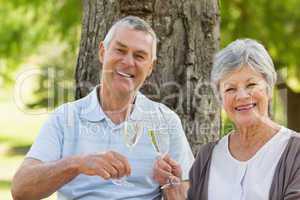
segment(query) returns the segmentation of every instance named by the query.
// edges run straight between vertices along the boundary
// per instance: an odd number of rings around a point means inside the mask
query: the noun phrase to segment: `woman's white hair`
[[[212,71],[211,72],[211,83],[215,94],[220,101],[221,97],[219,89],[220,85],[219,86],[220,81],[225,75],[234,71],[244,66],[248,66],[262,74],[267,84],[267,94],[271,96],[273,88],[276,82],[277,76],[275,71],[273,62],[270,56],[266,50],[263,45],[254,40],[250,39],[239,39],[234,41],[227,46],[216,54],[214,58]]]

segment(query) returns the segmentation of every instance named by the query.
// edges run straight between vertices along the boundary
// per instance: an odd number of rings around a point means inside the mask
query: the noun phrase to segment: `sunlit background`
[[[0,0],[0,115],[0,199],[7,200],[12,199],[9,191],[12,177],[25,155],[37,134],[48,113],[56,106],[68,100],[73,100],[73,94],[72,87],[73,83],[74,71],[79,44],[81,28],[82,5],[80,0],[54,0],[50,1],[38,0]],[[49,199],[56,199],[54,194]]]
[[[74,74],[80,38],[82,10],[81,0],[54,0],[50,1],[38,0],[0,0],[0,115],[0,198],[4,200],[12,199],[9,191],[12,177],[38,133],[39,129],[50,111],[58,105],[74,99]],[[283,124],[299,130],[299,126],[294,125],[300,117],[300,113],[293,112],[289,105],[300,106],[300,84],[300,1],[296,0],[221,0],[221,47],[239,37],[248,37],[256,39],[264,44],[272,56],[279,75],[279,79],[274,96],[272,114],[277,121]],[[223,125],[221,134],[225,134],[232,126],[223,113]],[[49,199],[55,199],[53,195]]]

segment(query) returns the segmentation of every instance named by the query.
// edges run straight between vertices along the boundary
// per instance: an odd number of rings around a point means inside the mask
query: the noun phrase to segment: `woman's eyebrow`
[[[249,78],[245,81],[248,82],[253,81],[257,81],[257,78],[256,77],[253,77]]]
[[[224,82],[223,87],[230,87],[234,86],[234,84],[230,82],[229,83],[225,83]]]

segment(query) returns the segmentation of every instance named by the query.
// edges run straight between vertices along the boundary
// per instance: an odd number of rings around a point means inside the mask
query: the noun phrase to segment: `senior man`
[[[113,199],[159,199],[162,195],[159,183],[153,179],[153,165],[158,156],[151,144],[152,138],[148,136],[149,131],[147,126],[143,126],[142,135],[134,148],[130,151],[124,143],[123,137],[124,121],[129,120],[139,120],[143,122],[150,122],[155,127],[167,124],[171,129],[169,143],[169,154],[165,157],[181,164],[169,170],[171,174],[182,173],[182,179],[187,179],[187,174],[194,159],[189,145],[186,138],[179,118],[175,113],[165,106],[150,100],[138,91],[143,84],[146,78],[151,74],[156,56],[157,37],[151,27],[143,20],[137,17],[129,16],[120,20],[112,26],[104,40],[99,46],[99,57],[102,67],[101,83],[87,96],[79,100],[62,105],[53,112],[42,128],[38,137],[27,154],[25,159],[13,179],[12,192],[14,199],[42,199],[57,191],[59,200],[82,199],[86,200]],[[130,186],[121,183],[115,184],[116,180],[121,180],[125,177]],[[167,183],[168,177],[159,177]]]

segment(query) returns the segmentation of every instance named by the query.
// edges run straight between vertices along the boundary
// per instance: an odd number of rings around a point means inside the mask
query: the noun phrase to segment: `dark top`
[[[290,138],[288,143],[277,165],[271,185],[269,193],[269,200],[300,200],[300,138],[295,135]],[[209,173],[213,149],[217,142],[213,142],[201,146],[195,161],[190,171],[189,177],[190,183],[190,188],[188,192],[188,200],[208,200],[208,189]]]

